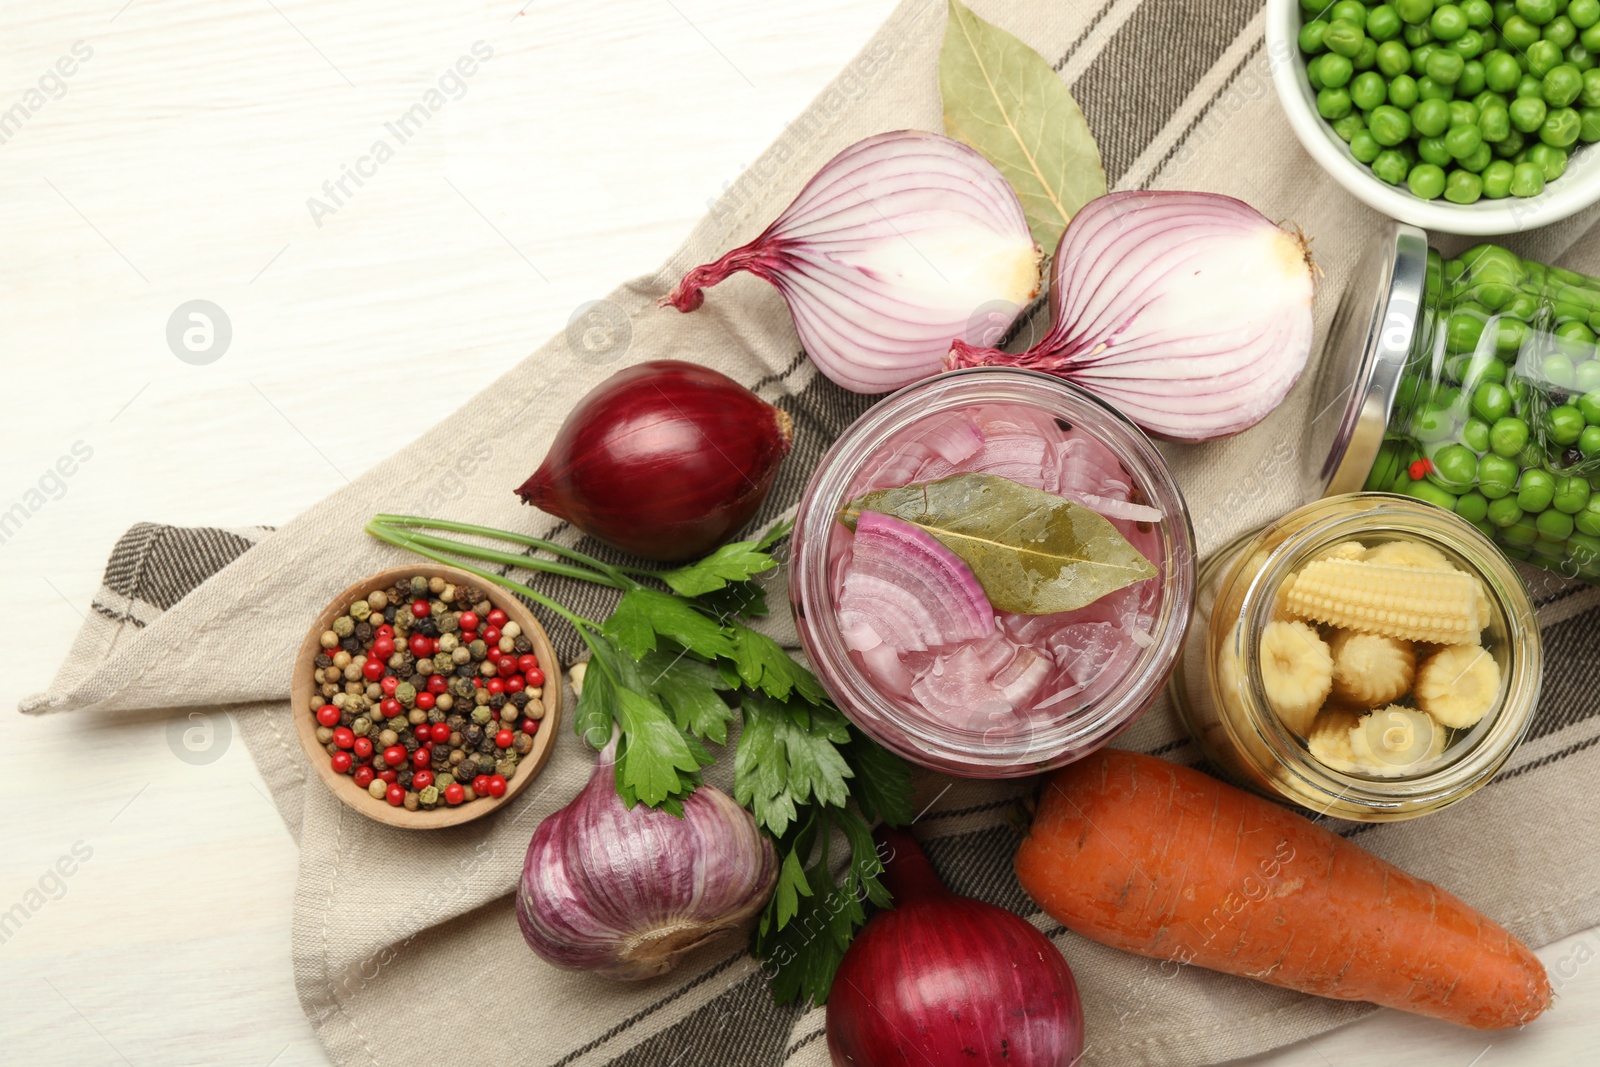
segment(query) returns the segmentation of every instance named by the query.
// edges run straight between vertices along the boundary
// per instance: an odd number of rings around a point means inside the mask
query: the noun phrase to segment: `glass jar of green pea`
[[[1451,510],[1491,538],[1506,556],[1600,584],[1600,313],[1600,280],[1519,257],[1501,245],[1479,244],[1448,258],[1430,247],[1423,230],[1391,223],[1356,271],[1336,313],[1314,390],[1304,454],[1307,475],[1328,494],[1365,490],[1403,494]]]

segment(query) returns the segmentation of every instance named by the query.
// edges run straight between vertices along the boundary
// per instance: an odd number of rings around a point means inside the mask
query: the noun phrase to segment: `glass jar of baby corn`
[[[1542,647],[1529,595],[1510,563],[1482,533],[1462,518],[1419,500],[1387,493],[1353,493],[1318,500],[1225,547],[1200,566],[1195,617],[1172,684],[1176,705],[1202,750],[1219,767],[1258,791],[1282,796],[1313,812],[1360,821],[1398,820],[1436,811],[1474,792],[1500,770],[1528,728],[1541,686]]]

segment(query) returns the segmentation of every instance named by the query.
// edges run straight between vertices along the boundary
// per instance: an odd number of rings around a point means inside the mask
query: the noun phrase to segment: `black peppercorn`
[[[397,782],[403,787],[409,789],[412,783],[415,772],[411,766],[408,764],[397,770]]]
[[[364,645],[372,640],[373,636],[373,628],[366,620],[356,624],[354,630],[354,634]]]
[[[352,634],[340,640],[339,647],[353,656],[364,648],[361,641]]]
[[[428,723],[435,724],[445,722],[446,718],[445,713],[435,707],[428,710]]]
[[[392,604],[384,608],[383,615],[385,622],[392,625],[395,619],[397,607]]]
[[[466,726],[462,733],[464,740],[468,746],[475,747],[484,739],[484,732],[482,727],[474,723]]]
[[[408,753],[413,753],[421,747],[421,743],[413,733],[407,733],[402,739],[402,744],[406,749]]]
[[[504,706],[507,701],[507,697],[503,692],[491,694],[489,698],[489,705],[493,708],[498,709]]]
[[[325,652],[321,652],[315,658],[314,663],[316,668],[321,669],[325,669],[332,666],[333,661],[331,655]]]
[[[526,691],[520,690],[510,695],[510,701],[519,709],[525,708],[530,699]]]
[[[418,621],[415,628],[417,632],[424,636],[431,638],[439,636],[440,632],[437,623],[431,615]]]
[[[448,715],[445,721],[453,732],[462,732],[466,727],[467,723],[467,719],[463,716],[457,713]]]
[[[477,669],[469,663],[456,666],[455,673],[458,678],[465,679],[471,679],[477,675]],[[470,680],[466,686],[469,691],[475,687],[470,686]],[[467,693],[461,693],[458,695],[467,696]]]
[[[487,755],[493,754],[496,748],[494,738],[486,736],[477,746],[479,753]]]

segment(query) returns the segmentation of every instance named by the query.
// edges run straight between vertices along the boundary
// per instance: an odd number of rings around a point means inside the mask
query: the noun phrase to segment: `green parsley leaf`
[[[847,724],[841,713],[829,706],[797,707],[751,692],[742,699],[744,725],[735,754],[735,799],[752,811],[758,822],[780,838],[796,817],[798,806],[811,803],[842,808],[849,801],[850,787],[844,780],[854,775],[837,746],[851,740]]]
[[[844,756],[854,773],[851,792],[864,818],[869,821],[880,819],[893,826],[902,826],[911,823],[913,816],[911,805],[912,787],[910,766],[852,726],[850,742],[843,749]]]
[[[798,912],[800,896],[811,896],[813,892],[797,850],[790,850],[786,854],[780,869],[779,876],[774,893],[776,923],[780,929]]]
[[[658,701],[671,711],[680,729],[718,744],[726,743],[728,724],[736,712],[718,693],[736,687],[727,681],[716,666],[691,657],[687,652],[662,649],[649,653],[639,664],[640,674]]]
[[[732,583],[719,590],[697,597],[695,602],[726,625],[739,617],[763,617],[770,613],[766,590],[761,584],[753,581]]]
[[[636,799],[656,807],[669,797],[687,794],[697,784],[703,746],[696,751],[664,710],[644,696],[628,689],[617,689],[616,705],[625,741],[617,759],[617,778],[619,789],[626,787]]]
[[[786,700],[792,692],[797,692],[807,701],[820,704],[829,699],[811,672],[791,658],[783,648],[770,638],[738,623],[730,627],[732,638],[731,658],[743,682],[752,689],[759,689],[777,700]]]
[[[655,575],[677,594],[687,597],[697,597],[720,590],[731,583],[744,582],[777,566],[777,561],[757,542],[737,542],[722,546],[710,555],[694,563]]]
[[[637,660],[657,648],[658,635],[670,638],[685,648],[709,659],[726,656],[733,652],[733,641],[718,622],[695,608],[690,602],[661,591],[637,587],[624,594],[616,609],[603,625],[603,633]]]

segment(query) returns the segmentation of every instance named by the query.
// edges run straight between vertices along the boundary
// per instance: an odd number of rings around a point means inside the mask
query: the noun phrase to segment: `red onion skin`
[[[1074,977],[1059,951],[1031,924],[1005,909],[946,890],[909,831],[884,828],[878,832],[880,844],[892,850],[883,879],[895,898],[895,909],[877,914],[857,936],[840,965],[830,991],[826,1012],[827,1044],[835,1067],[1072,1067],[1082,1052],[1082,1012]]]
[[[792,440],[789,416],[720,372],[684,361],[660,360],[629,367],[601,383],[572,409],[539,469],[517,491],[523,501],[560,518],[604,542],[647,559],[672,562],[698,558],[722,544],[749,521],[764,500]]]

